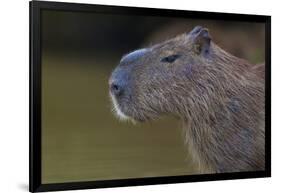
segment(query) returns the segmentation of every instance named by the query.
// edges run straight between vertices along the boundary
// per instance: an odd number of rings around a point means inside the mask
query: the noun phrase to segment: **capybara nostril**
[[[123,90],[122,86],[114,82],[113,81],[110,85],[110,90],[112,94],[116,96],[120,96],[122,94]]]

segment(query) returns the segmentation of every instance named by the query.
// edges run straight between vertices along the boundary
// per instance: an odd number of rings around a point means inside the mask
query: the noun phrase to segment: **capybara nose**
[[[116,96],[120,96],[122,94],[123,90],[122,86],[116,82],[114,82],[114,81],[110,83],[110,90],[112,94]]]

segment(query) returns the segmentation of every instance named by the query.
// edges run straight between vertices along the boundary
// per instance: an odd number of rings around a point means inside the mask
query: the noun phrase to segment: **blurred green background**
[[[116,66],[123,55],[135,49],[152,45],[189,31],[196,25],[201,25],[209,28],[211,36],[215,42],[230,53],[248,60],[253,63],[264,62],[265,24],[253,23],[205,20],[178,18],[118,15],[44,10],[42,14],[42,183],[53,183],[116,179],[196,174],[196,165],[192,161],[184,145],[182,132],[179,121],[169,117],[164,117],[157,121],[132,125],[134,124],[118,121],[111,111],[111,106],[108,91],[108,79],[112,71]]]

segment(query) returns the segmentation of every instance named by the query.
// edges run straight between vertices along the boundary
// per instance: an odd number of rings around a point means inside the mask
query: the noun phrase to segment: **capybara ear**
[[[198,54],[203,54],[201,55],[205,56],[209,54],[210,45],[211,41],[211,36],[210,38],[209,32],[207,28],[204,28],[200,26],[196,26],[189,34],[190,35],[193,42],[194,51]]]

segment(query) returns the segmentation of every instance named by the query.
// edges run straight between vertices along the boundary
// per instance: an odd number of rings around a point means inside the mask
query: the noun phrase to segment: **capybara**
[[[264,170],[265,164],[265,138],[264,134],[265,126],[264,101],[265,97],[264,84],[264,67],[263,63],[257,66],[230,54],[214,43],[207,29],[197,25],[191,32],[182,34],[165,42],[146,48],[134,51],[124,56],[112,74],[109,80],[110,94],[116,114],[122,119],[127,119],[140,122],[156,119],[162,115],[172,115],[182,121],[185,135],[185,142],[195,163],[198,163],[198,173],[211,173],[234,172]]]

